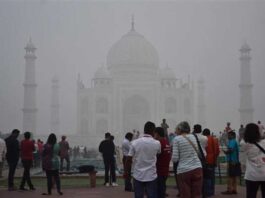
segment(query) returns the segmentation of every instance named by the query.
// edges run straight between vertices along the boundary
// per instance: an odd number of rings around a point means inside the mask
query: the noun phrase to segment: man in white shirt
[[[155,128],[155,124],[149,121],[144,125],[144,135],[136,140],[133,141],[130,149],[126,163],[125,177],[127,177],[127,167],[130,167],[133,158],[133,170],[134,186],[135,198],[143,198],[145,190],[148,198],[157,198],[157,177],[156,166],[157,154],[161,152],[160,142],[153,138]]]
[[[5,141],[1,138],[0,139],[0,177],[2,177],[2,173],[3,165],[6,153],[6,145]]]
[[[201,134],[202,130],[202,129],[201,125],[197,124],[195,124],[194,127],[193,133],[197,136],[201,147],[205,156],[206,156],[206,150],[205,150],[207,146],[207,141],[208,141],[207,137]]]

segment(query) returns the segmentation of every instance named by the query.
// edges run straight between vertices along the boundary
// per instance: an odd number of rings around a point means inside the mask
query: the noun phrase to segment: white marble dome
[[[100,69],[99,67],[95,73],[94,78],[97,79],[101,79],[110,78],[110,75],[107,69],[103,66],[100,67]]]
[[[108,68],[114,69],[117,68],[123,67],[123,69],[127,67],[131,69],[133,69],[129,67],[134,67],[135,69],[144,67],[146,68],[153,69],[157,69],[159,64],[159,59],[158,54],[156,50],[152,44],[148,41],[146,40],[144,36],[138,33],[132,27],[132,29],[113,45],[109,51],[107,57],[107,62]]]

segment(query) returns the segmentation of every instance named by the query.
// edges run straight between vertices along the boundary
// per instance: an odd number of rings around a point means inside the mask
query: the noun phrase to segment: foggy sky
[[[14,128],[22,129],[23,87],[25,67],[24,57],[25,53],[24,48],[30,36],[37,49],[36,71],[37,91],[38,123],[37,122],[38,133],[48,133],[50,128],[50,118],[51,80],[54,75],[59,76],[60,86],[60,116],[61,122],[60,126],[62,133],[75,133],[76,127],[76,80],[79,72],[87,88],[91,86],[91,80],[97,68],[106,63],[106,56],[111,46],[119,39],[130,30],[131,15],[134,14],[135,20],[135,29],[154,45],[159,55],[161,69],[167,64],[175,70],[176,77],[187,81],[188,75],[196,82],[200,76],[205,77],[206,87],[207,123],[209,128],[216,131],[223,130],[227,121],[231,121],[232,128],[239,129],[239,80],[240,76],[239,49],[244,42],[248,43],[252,49],[251,53],[252,59],[251,64],[253,91],[254,121],[260,120],[265,124],[265,107],[264,103],[265,87],[265,2],[216,1],[162,2],[93,2],[83,1],[73,2],[40,0],[42,1],[0,1],[0,131],[7,132]]]

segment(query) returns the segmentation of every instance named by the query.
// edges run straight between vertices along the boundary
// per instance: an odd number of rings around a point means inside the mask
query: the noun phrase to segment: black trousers
[[[157,183],[158,197],[159,198],[165,198],[166,190],[166,184],[167,176],[158,176],[157,181],[158,185]]]
[[[246,184],[247,198],[255,198],[257,197],[257,193],[260,185],[261,188],[261,192],[262,196],[260,197],[265,198],[265,181],[254,181],[246,180]]]
[[[60,183],[59,170],[46,170],[47,184],[48,194],[52,194],[51,193],[53,182],[53,177],[56,185],[57,191],[57,192],[61,192],[61,187]]]
[[[30,174],[30,169],[32,166],[33,161],[31,160],[22,160],[22,164],[24,168],[23,176],[21,182],[20,187],[23,188],[24,188],[26,181],[28,185],[32,190],[33,186],[33,185],[31,181]]]
[[[132,191],[132,187],[131,176],[131,167],[128,167],[130,168],[126,171],[128,171],[128,175],[126,179],[125,177],[125,191]],[[126,156],[123,156],[123,165],[125,171]]]
[[[116,182],[115,164],[115,160],[114,157],[104,157],[103,161],[104,159],[105,175],[105,183],[108,183],[109,181],[109,170],[110,172],[112,181],[110,182]]]
[[[14,187],[14,178],[15,172],[17,165],[18,161],[9,161],[8,159],[7,163],[8,162],[9,169],[8,176],[8,187],[10,188]]]
[[[65,158],[67,165],[67,166],[66,170],[69,171],[70,169],[70,162],[69,155],[68,155],[64,157],[61,157],[60,160],[60,171],[63,171],[63,164]]]

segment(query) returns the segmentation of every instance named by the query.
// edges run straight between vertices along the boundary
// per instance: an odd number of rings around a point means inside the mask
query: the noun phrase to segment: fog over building
[[[247,43],[246,43],[241,47],[240,52],[240,82],[239,86],[240,90],[240,106],[239,110],[240,114],[240,123],[244,125],[249,124],[247,123],[253,122],[253,117],[254,109],[252,103],[252,91],[253,85],[251,79],[250,60],[251,60],[250,53],[251,49]]]
[[[24,55],[25,61],[25,76],[23,85],[24,87],[24,105],[22,110],[23,112],[23,131],[28,131],[34,133],[36,133],[37,117],[37,112],[38,110],[36,104],[36,92],[37,86],[35,76],[36,75],[35,68],[35,62],[36,58],[37,58],[35,54],[36,48],[33,43],[31,39],[30,39],[25,48],[26,52],[25,57]]]
[[[99,67],[94,76],[91,87],[86,87],[79,76],[77,84],[77,134],[80,138],[79,143],[89,141],[89,145],[97,146],[104,136],[105,132],[109,131],[121,140],[126,132],[136,130],[143,132],[144,123],[149,120],[154,122],[159,125],[164,117],[170,127],[170,131],[174,131],[174,128],[177,122],[183,120],[193,123],[194,119],[194,89],[191,82],[184,82],[176,77],[173,71],[170,67],[161,68],[159,64],[159,56],[154,46],[142,35],[135,30],[134,21],[132,22],[130,31],[120,38],[110,49],[107,56],[107,65]]]
[[[55,76],[52,78],[51,93],[51,127],[50,131],[54,133],[59,134],[60,132],[60,111],[59,94],[59,80],[57,76]]]

